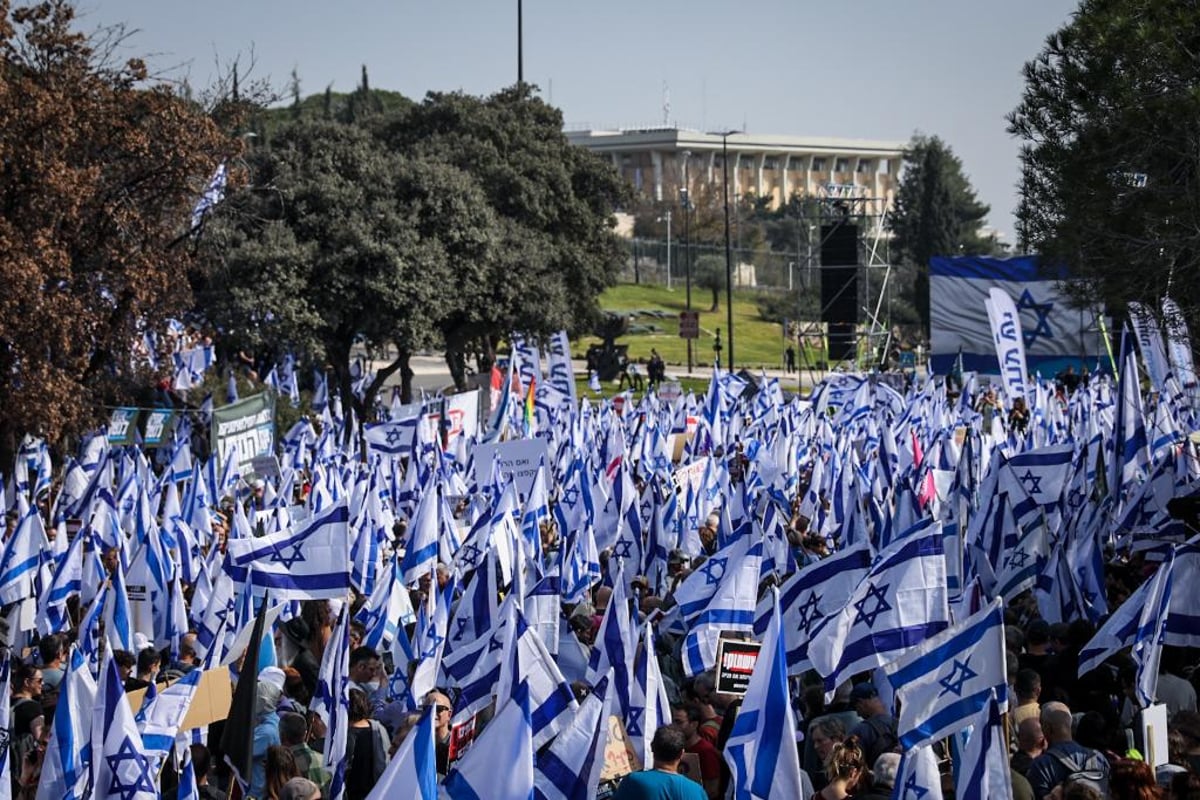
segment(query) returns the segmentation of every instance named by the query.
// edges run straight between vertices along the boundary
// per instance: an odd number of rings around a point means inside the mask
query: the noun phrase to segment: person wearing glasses
[[[437,771],[439,775],[443,776],[448,772],[451,731],[452,705],[447,695],[435,690],[426,695],[424,703],[426,707],[431,705],[435,707],[434,723],[435,727]]]
[[[41,698],[43,686],[43,676],[40,668],[23,662],[14,662],[10,676],[11,696],[11,715],[10,764],[19,765],[13,769],[19,769],[27,755],[34,754],[46,726]]]

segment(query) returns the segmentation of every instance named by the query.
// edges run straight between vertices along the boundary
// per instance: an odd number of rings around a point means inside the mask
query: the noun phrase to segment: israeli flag
[[[300,531],[285,530],[258,538],[231,538],[228,543],[227,570],[237,583],[250,581],[257,596],[269,591],[274,600],[332,599],[345,597],[351,588],[347,499],[343,499],[320,515],[312,517]]]
[[[1067,276],[1060,271],[1044,269],[1038,258],[1029,256],[1005,259],[969,256],[965,257],[935,257],[930,260],[931,372],[941,375],[950,374],[960,353],[963,370],[989,376],[1000,374],[985,303],[992,288],[999,288],[1015,301],[1028,369],[1053,375],[1070,364],[1079,366],[1081,357],[1092,363],[1103,355],[1103,343],[1094,332],[1097,328],[1094,312],[1074,309],[1059,292],[1059,281]]]
[[[397,797],[411,797],[415,800],[437,800],[436,746],[433,717],[436,709],[431,705],[424,708],[418,721],[405,738],[396,754],[390,762],[365,800],[386,800]]]
[[[945,629],[949,623],[948,593],[942,531],[940,522],[922,533],[899,539],[880,553],[868,574],[839,612],[826,618],[811,635],[809,655],[814,668],[825,680],[826,691],[832,692],[847,676],[886,664],[914,646]]]
[[[527,684],[519,684],[511,701],[504,704],[462,759],[451,768],[443,784],[444,789],[450,800],[530,800],[534,795],[534,753]]]
[[[203,194],[193,209],[191,216],[191,231],[195,233],[200,227],[206,214],[224,199],[227,182],[227,168],[225,162],[221,162],[210,179]]]
[[[1002,704],[994,696],[989,698],[975,718],[973,728],[955,770],[955,796],[962,798],[1013,797],[1008,755],[1001,723]]]
[[[86,715],[93,722],[92,737],[92,751],[101,755],[94,762],[93,798],[107,800],[157,800],[158,796],[150,761],[144,752],[143,743],[127,699],[117,665],[110,652],[106,657],[101,672],[101,682],[98,694],[99,707]]]
[[[722,562],[715,557],[710,558],[698,569],[720,585],[704,609],[694,619],[683,643],[683,667],[689,677],[711,669],[715,665],[718,642],[723,631],[751,632],[753,628],[759,578],[761,570],[763,544],[760,538],[746,552],[745,557],[737,561]],[[748,540],[751,536],[743,536],[742,540]]]
[[[735,800],[768,800],[772,797],[806,798],[812,795],[812,787],[803,782],[795,740],[796,722],[789,691],[787,657],[781,628],[784,618],[779,606],[779,591],[773,588],[770,596],[773,610],[747,690],[724,750],[724,757],[731,771],[731,797]]]
[[[902,756],[892,796],[896,800],[944,800],[941,788],[941,779],[936,758],[930,746],[925,746],[906,752]],[[1001,795],[1007,797],[1012,795]]]
[[[1003,711],[1007,711],[1007,682],[1002,601],[998,598],[974,615],[928,639],[883,668],[901,706],[898,731],[902,747],[909,749],[931,743],[961,729],[996,697]]]
[[[203,671],[194,668],[178,681],[157,693],[153,699],[148,699],[139,714],[140,722],[138,726],[141,734],[145,753],[152,761],[163,762],[170,756],[177,734],[195,696]]]
[[[90,797],[93,755],[91,727],[96,703],[97,685],[88,666],[86,654],[76,646],[69,658],[69,667],[63,679],[35,800],[83,800]]]
[[[594,800],[604,762],[604,753],[608,737],[608,720],[612,713],[611,671],[596,686],[580,706],[572,719],[557,736],[548,748],[537,756],[535,771],[535,800]]]
[[[788,577],[780,588],[780,604],[784,618],[782,629],[790,675],[799,675],[811,668],[808,652],[810,635],[827,616],[841,609],[870,570],[871,560],[870,546],[865,540],[860,542],[827,558],[816,561]],[[765,597],[756,611],[755,633],[760,636],[766,633],[774,608],[771,597]]]

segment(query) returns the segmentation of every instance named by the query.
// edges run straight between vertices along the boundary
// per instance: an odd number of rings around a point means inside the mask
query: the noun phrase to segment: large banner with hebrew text
[[[992,288],[1003,290],[1012,300],[1019,314],[1028,370],[1048,378],[1072,364],[1077,374],[1085,367],[1091,371],[1109,368],[1101,331],[1094,311],[1072,307],[1058,288],[1065,274],[1051,276],[1039,269],[1039,259],[1035,256],[1000,258],[968,257],[934,257],[930,262],[931,372],[944,375],[950,374],[961,351],[963,370],[988,375],[1001,375],[986,303]]]

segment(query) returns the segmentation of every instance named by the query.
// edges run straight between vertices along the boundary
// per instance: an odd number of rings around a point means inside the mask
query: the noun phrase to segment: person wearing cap
[[[866,764],[874,764],[880,755],[889,752],[898,752],[899,743],[896,720],[888,712],[874,685],[868,681],[854,685],[850,695],[850,706],[863,721],[850,731],[850,736],[857,737],[862,744]]]

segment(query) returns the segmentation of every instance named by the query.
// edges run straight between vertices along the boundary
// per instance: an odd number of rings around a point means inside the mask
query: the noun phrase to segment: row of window
[[[843,157],[833,159],[833,172],[841,173],[850,172],[851,159]],[[859,159],[854,171],[861,174],[874,171],[875,163],[873,159]],[[829,163],[826,157],[813,157],[811,171],[821,173],[828,169]],[[807,158],[802,157],[791,159],[788,165],[788,169],[802,172],[806,170]],[[776,156],[767,156],[763,161],[762,167],[766,170],[778,170],[780,165],[780,158]],[[740,164],[735,165],[745,169],[754,169],[757,165],[756,156],[742,156]],[[883,174],[889,173],[889,163],[886,159],[880,162],[879,171]],[[721,156],[717,154],[714,158],[714,167],[720,169],[723,165]]]

